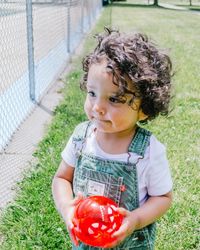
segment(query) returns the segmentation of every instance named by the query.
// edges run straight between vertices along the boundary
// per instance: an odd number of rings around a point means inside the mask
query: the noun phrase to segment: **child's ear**
[[[144,114],[141,108],[140,107],[138,114],[138,121],[142,121],[147,119],[148,117],[148,115]]]

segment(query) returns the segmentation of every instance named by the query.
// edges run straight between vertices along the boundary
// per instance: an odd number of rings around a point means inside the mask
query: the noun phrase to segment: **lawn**
[[[160,8],[140,6],[134,7],[131,1],[113,4],[112,12],[110,6],[105,8],[96,25],[85,41],[82,54],[73,58],[71,71],[64,80],[66,84],[63,90],[64,99],[56,109],[53,121],[49,127],[35,154],[38,161],[25,176],[24,180],[20,185],[21,191],[16,199],[7,210],[0,225],[1,236],[4,240],[1,246],[1,250],[64,249],[71,249],[69,239],[63,223],[54,207],[51,192],[51,181],[60,160],[60,153],[64,146],[75,125],[86,119],[83,110],[84,93],[80,92],[78,84],[82,75],[80,57],[88,51],[93,45],[92,34],[102,31],[103,25],[111,25],[124,31],[137,31],[146,33],[162,47],[166,48],[173,62],[175,74],[173,78],[174,88],[174,96],[172,104],[172,111],[168,118],[160,117],[146,126],[166,145],[174,183],[174,199],[172,207],[164,217],[158,221],[158,232],[156,244],[156,250],[195,250],[200,249],[200,241],[199,237],[200,231],[200,201],[199,197],[200,185],[199,172],[200,160],[200,100],[199,96],[200,76],[200,51],[199,47],[200,35],[199,28],[200,16],[191,12],[168,10]]]

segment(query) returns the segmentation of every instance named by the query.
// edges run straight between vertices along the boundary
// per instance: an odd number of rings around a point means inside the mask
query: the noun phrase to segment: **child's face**
[[[117,85],[113,84],[112,78],[112,74],[106,72],[106,61],[102,61],[101,63],[96,64],[92,64],[90,68],[88,73],[87,86],[87,95],[84,108],[87,115],[90,120],[94,122],[98,130],[105,133],[118,133],[127,131],[132,131],[135,127],[137,121],[145,118],[141,110],[139,109],[140,105],[140,99],[135,100],[132,106],[128,105],[128,103],[119,103],[119,97],[116,96],[119,89]],[[127,96],[127,100],[130,100],[131,96]]]

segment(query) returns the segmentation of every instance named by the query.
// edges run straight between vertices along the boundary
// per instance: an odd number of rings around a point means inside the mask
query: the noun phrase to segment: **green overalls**
[[[138,161],[134,163],[129,163],[130,154],[127,154],[127,162],[123,162],[104,159],[86,153],[82,151],[85,142],[86,142],[90,125],[90,122],[85,122],[77,126],[73,135],[73,142],[77,148],[77,160],[74,174],[73,187],[74,195],[76,195],[78,191],[82,192],[84,196],[97,195],[104,195],[114,200],[119,206],[131,211],[139,207],[138,181],[136,165]],[[155,233],[155,223],[140,230],[135,231],[116,247],[112,248],[114,250],[150,250],[154,249]],[[138,154],[138,160],[144,157],[145,151],[149,144],[151,133],[143,128],[138,127],[135,135],[129,147],[128,152],[133,152]],[[80,243],[78,247],[73,245],[73,250],[100,250],[100,248],[93,247]]]

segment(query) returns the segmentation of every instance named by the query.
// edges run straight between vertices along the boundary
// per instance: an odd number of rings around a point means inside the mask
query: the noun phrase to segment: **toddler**
[[[72,240],[73,249],[87,250],[100,248],[88,246],[80,242],[70,233],[73,227],[72,219],[75,206],[82,196],[103,195],[113,199],[119,206],[118,210],[124,217],[121,227],[112,235],[116,240],[105,248],[137,250],[150,250],[154,249],[155,236],[156,232],[155,221],[169,210],[172,200],[172,182],[165,148],[150,131],[139,126],[146,123],[159,115],[167,115],[171,96],[171,61],[169,57],[156,48],[154,44],[148,40],[147,36],[140,34],[126,34],[106,28],[105,32],[96,36],[98,43],[94,51],[85,57],[83,61],[84,76],[80,87],[87,92],[84,108],[89,120],[78,125],[75,129],[62,153],[62,160],[53,180],[52,189],[56,206],[65,222]]]

